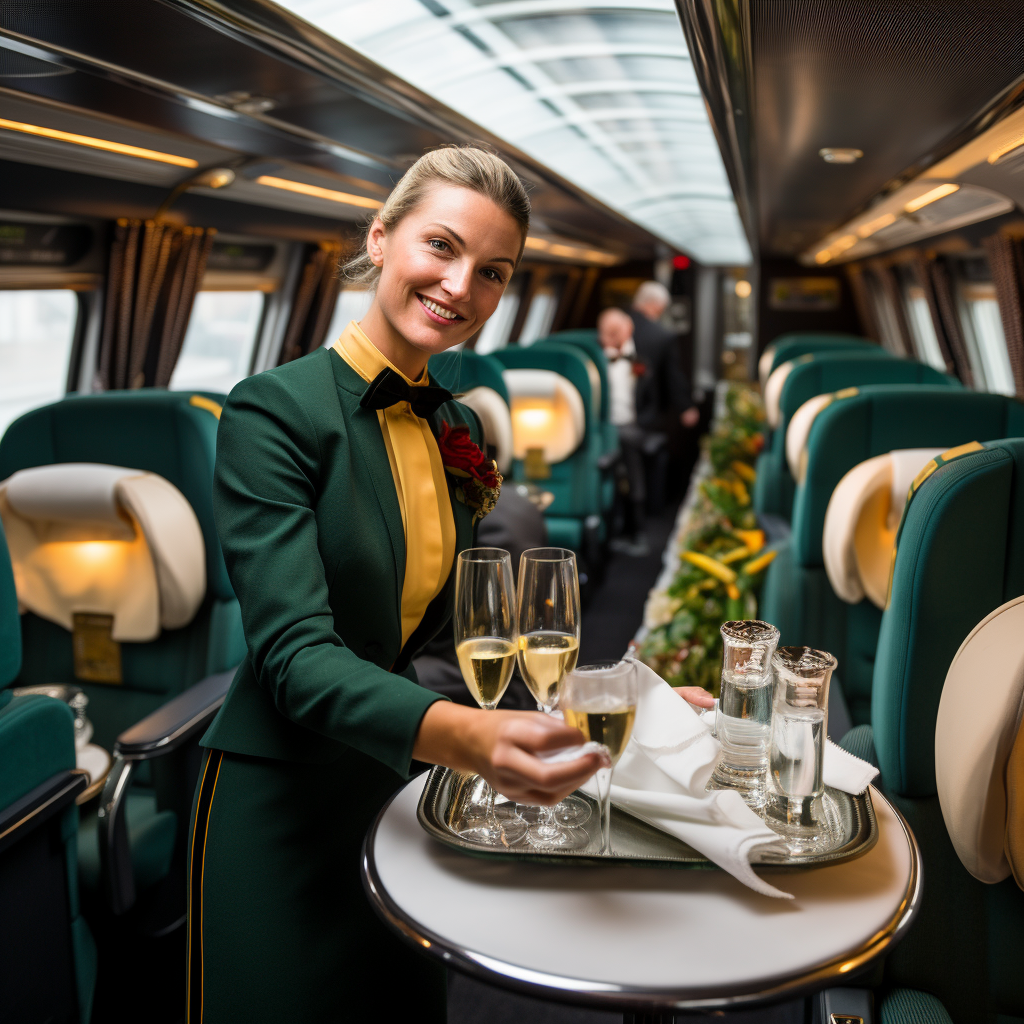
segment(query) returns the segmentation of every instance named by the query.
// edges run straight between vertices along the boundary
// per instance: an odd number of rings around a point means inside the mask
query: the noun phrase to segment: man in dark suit
[[[664,327],[660,321],[672,299],[668,289],[657,281],[645,281],[638,290],[629,314],[634,324],[633,338],[636,362],[644,368],[638,373],[636,391],[636,421],[639,428],[667,431],[671,419],[678,419],[686,429],[696,427],[700,413],[693,403],[690,382],[681,365],[675,335]]]

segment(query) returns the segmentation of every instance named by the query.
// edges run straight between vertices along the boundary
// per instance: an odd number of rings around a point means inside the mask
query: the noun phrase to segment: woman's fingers
[[[709,692],[701,687],[693,686],[685,687],[674,687],[675,692],[685,700],[692,705],[703,708],[714,708],[714,699]]]

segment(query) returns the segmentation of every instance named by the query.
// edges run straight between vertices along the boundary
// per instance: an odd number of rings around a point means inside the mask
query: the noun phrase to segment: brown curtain
[[[181,349],[195,297],[204,272],[215,230],[120,218],[116,224],[110,259],[97,381],[100,390],[123,389],[167,385]]]
[[[924,293],[934,331],[947,373],[957,376],[962,368],[957,365],[953,344],[947,332],[940,308],[931,269],[934,260],[918,253],[911,265],[915,279]]]
[[[280,362],[285,363],[307,354],[323,345],[335,308],[341,285],[340,268],[342,245],[336,242],[321,242],[310,254],[305,265],[297,288],[285,338],[282,345]]]
[[[891,340],[895,354],[912,358],[916,355],[907,317],[902,291],[896,270],[891,266],[880,263],[876,263],[870,267],[880,288],[881,297],[887,308],[888,317],[892,327]]]
[[[1024,254],[1021,241],[997,234],[983,240],[996,293],[1017,396],[1024,396],[1024,294]]]
[[[881,344],[881,333],[878,326],[876,313],[872,303],[867,283],[864,276],[864,268],[859,264],[849,264],[846,268],[847,277],[851,290],[864,337]]]
[[[956,299],[953,280],[945,263],[939,259],[931,259],[928,264],[929,277],[934,295],[944,335],[947,340],[957,373],[961,381],[968,387],[974,387],[973,373],[970,362],[965,338]]]

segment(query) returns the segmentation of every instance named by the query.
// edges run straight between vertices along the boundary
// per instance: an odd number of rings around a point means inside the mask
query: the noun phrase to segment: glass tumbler
[[[820,800],[824,793],[823,774],[823,758],[827,724],[827,707],[830,678],[837,664],[835,657],[826,652],[805,647],[781,647],[775,653],[772,660],[775,679],[773,715],[766,799],[764,814],[767,825],[798,844],[802,842],[812,843],[822,838],[824,827],[820,810]]]
[[[778,644],[779,632],[775,626],[759,620],[726,621],[721,627],[724,648],[721,681],[721,693],[716,716],[716,735],[722,747],[722,757],[708,784],[708,789],[730,789],[738,791],[749,806],[757,810],[763,808],[765,792],[764,780],[768,765],[772,712],[772,656]]]

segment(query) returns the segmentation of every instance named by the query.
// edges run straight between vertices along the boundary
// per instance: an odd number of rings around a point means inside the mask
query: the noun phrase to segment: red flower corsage
[[[461,424],[453,429],[446,421],[442,421],[438,443],[444,469],[457,478],[456,498],[474,511],[474,522],[491,512],[497,503],[503,478],[494,461],[489,459],[471,437],[469,427]]]

